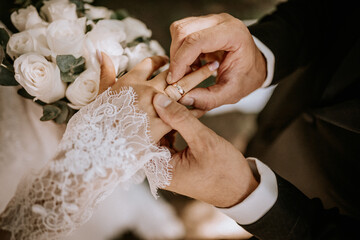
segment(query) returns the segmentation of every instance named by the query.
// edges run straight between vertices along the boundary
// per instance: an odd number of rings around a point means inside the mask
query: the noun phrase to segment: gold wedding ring
[[[167,95],[172,99],[176,101],[177,101],[182,98],[182,97],[185,93],[184,89],[178,84],[176,83],[175,83],[168,85],[164,90]]]
[[[184,95],[185,91],[183,89],[179,84],[175,83],[173,83],[172,86],[174,86],[177,90],[181,96]]]

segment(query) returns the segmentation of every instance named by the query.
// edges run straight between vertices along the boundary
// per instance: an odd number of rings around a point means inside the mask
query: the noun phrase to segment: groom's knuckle
[[[191,46],[198,45],[200,43],[201,37],[201,33],[199,32],[195,32],[193,33],[192,33],[185,38],[184,43],[187,46]]]
[[[189,117],[190,112],[183,106],[180,105],[175,108],[172,114],[170,114],[169,119],[172,123],[177,124],[185,122],[189,119],[190,115]]]
[[[178,21],[177,21],[172,24],[171,23],[170,29],[172,33],[176,36],[179,36],[186,35],[186,23]]]

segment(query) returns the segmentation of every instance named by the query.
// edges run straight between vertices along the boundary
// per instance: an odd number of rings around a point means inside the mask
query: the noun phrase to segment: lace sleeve
[[[0,228],[11,232],[11,239],[58,239],[68,234],[91,217],[93,209],[97,204],[111,193],[120,184],[137,183],[147,177],[151,188],[152,194],[156,197],[157,188],[168,185],[171,177],[169,161],[171,157],[169,151],[165,148],[158,146],[151,141],[148,131],[148,119],[146,114],[139,111],[135,105],[136,94],[132,88],[126,88],[117,93],[107,91],[102,94],[92,103],[80,110],[69,122],[55,158],[48,163],[40,172],[29,175],[19,184],[16,194],[0,217]]]

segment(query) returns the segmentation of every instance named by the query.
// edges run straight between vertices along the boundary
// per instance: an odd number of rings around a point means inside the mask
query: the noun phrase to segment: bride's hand
[[[134,67],[134,68],[115,82],[116,76],[114,67],[110,57],[103,53],[98,57],[101,64],[101,72],[99,94],[106,90],[110,85],[112,90],[116,91],[122,89],[120,88],[131,86],[137,94],[138,105],[139,109],[147,113],[149,120],[151,137],[157,143],[163,136],[171,130],[171,127],[163,122],[158,116],[154,108],[152,103],[154,96],[158,93],[167,94],[171,99],[179,100],[182,96],[176,87],[167,84],[165,79],[166,79],[168,71],[161,72],[154,78],[150,79],[153,73],[168,62],[168,58],[163,56],[155,56],[145,59]],[[202,67],[198,70],[187,75],[178,81],[177,83],[184,91],[186,93],[210,76],[218,67],[218,62],[213,62]],[[192,110],[193,114],[198,117],[202,115],[204,112],[200,110]]]

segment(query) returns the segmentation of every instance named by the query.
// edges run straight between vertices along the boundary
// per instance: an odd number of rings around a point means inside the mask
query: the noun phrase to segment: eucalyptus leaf
[[[83,57],[76,58],[72,55],[58,55],[56,58],[56,62],[61,72],[65,73],[69,72],[73,74],[78,74],[85,70],[85,58]]]
[[[23,88],[20,89],[16,92],[21,96],[27,99],[34,100],[35,97],[31,95]],[[37,100],[34,102],[42,106],[44,106],[48,104],[44,102],[41,101],[41,100]]]
[[[119,9],[117,10],[112,14],[110,18],[113,19],[121,20],[125,19],[125,18],[130,16],[128,12],[126,11],[128,10],[123,9]]]
[[[78,110],[76,110],[68,106],[68,110],[69,112],[66,120],[65,123],[67,123],[71,118]]]
[[[5,86],[16,86],[20,84],[15,80],[14,73],[15,72],[10,71],[5,65],[1,64],[0,69],[0,85]]]
[[[15,3],[17,5],[21,5],[21,7],[25,7],[24,8],[31,4],[31,0],[15,0],[14,4]]]
[[[44,0],[38,0],[33,4],[35,8],[36,8],[39,12],[41,8],[44,4],[43,5]]]
[[[61,112],[61,109],[59,107],[52,105],[47,105],[43,106],[43,116],[39,119],[42,121],[47,121],[52,120],[58,117]]]
[[[60,114],[55,118],[55,122],[58,124],[62,124],[66,122],[68,118],[69,112],[69,108],[66,102],[61,100],[51,104],[57,107],[61,110]]]
[[[3,49],[4,48],[0,48],[0,63],[2,63],[5,57],[5,53]]]
[[[70,83],[74,82],[77,77],[80,75],[78,74],[73,74],[69,72],[63,73],[65,72],[60,72],[61,80],[66,83]]]
[[[8,33],[4,28],[0,28],[0,44],[4,50],[5,50],[10,37]]]
[[[130,47],[128,48],[136,46],[140,43],[144,43],[149,44],[150,40],[149,38],[139,37],[135,39],[131,42],[127,44],[127,47]]]
[[[35,97],[32,96],[23,88],[20,89],[16,92],[21,96],[27,99],[31,99],[31,100],[35,98]]]
[[[70,0],[70,2],[74,3],[76,5],[77,11],[82,13],[85,14],[85,12],[84,1],[82,0]]]
[[[86,25],[86,29],[85,33],[86,33],[90,32],[93,28],[92,25]]]
[[[7,59],[7,55],[6,54],[1,65],[2,66],[6,68],[6,69],[14,74],[15,74],[14,67],[13,68],[13,63],[10,63],[8,57]]]
[[[197,85],[196,88],[206,88],[211,86],[215,84],[216,82],[216,77],[212,76],[209,77]]]

